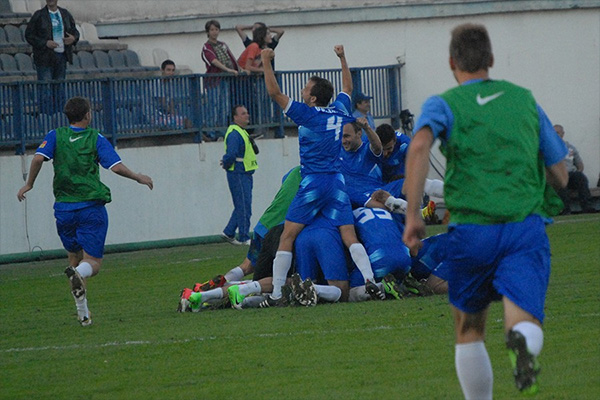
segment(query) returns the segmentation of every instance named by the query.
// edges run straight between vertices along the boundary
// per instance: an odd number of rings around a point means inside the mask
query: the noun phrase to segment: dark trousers
[[[591,195],[589,189],[589,183],[587,178],[581,171],[575,171],[573,172],[569,172],[569,179],[567,187],[559,191],[559,194],[565,206],[564,211],[570,212],[570,191],[576,191],[578,195],[578,200],[580,204],[582,211],[589,211],[591,208],[590,199],[591,201]]]
[[[236,229],[238,230],[238,241],[244,242],[250,239],[249,234],[251,211],[252,197],[253,179],[253,175],[248,173],[236,173],[227,171],[227,178],[229,187],[232,197],[234,208],[229,221],[223,232],[228,236],[234,237]]]
[[[67,62],[66,55],[62,54],[56,54],[56,62],[50,66],[36,66],[38,81],[50,82],[46,85],[40,85],[38,88],[38,102],[41,113],[50,114],[61,113],[66,102],[64,87],[62,83],[48,81],[64,80],[66,76],[66,66]]]

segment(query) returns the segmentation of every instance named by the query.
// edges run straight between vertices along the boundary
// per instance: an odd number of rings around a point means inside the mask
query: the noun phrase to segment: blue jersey
[[[98,163],[104,168],[109,169],[121,162],[121,159],[107,139],[99,133],[96,144],[96,148],[98,156]],[[36,151],[36,154],[39,154],[49,160],[54,158],[54,154],[56,147],[56,130],[50,130]],[[76,210],[84,208],[92,205],[96,205],[98,201],[88,201],[84,202],[77,202],[73,203],[59,202],[55,203],[54,208],[61,211]],[[85,129],[71,126],[69,127],[75,132],[79,132]]]
[[[401,273],[406,273],[410,270],[411,260],[408,248],[402,243],[402,231],[397,222],[387,210],[375,208],[366,208],[362,207],[353,211],[355,220],[355,226],[359,239],[363,244],[369,256],[375,277],[382,278],[386,275],[392,272]]]
[[[351,108],[350,96],[342,91],[329,107],[310,107],[306,104],[290,100],[285,110],[286,115],[298,125],[301,171],[302,175],[317,173],[334,173],[339,172],[339,156],[341,145],[342,126],[355,120],[348,112]]]
[[[405,171],[405,162],[409,144],[411,140],[409,136],[400,132],[396,132],[396,142],[393,150],[391,154],[388,158],[384,158],[382,164],[383,181],[388,182],[404,177]]]
[[[382,157],[374,155],[370,147],[370,143],[363,143],[355,152],[348,152],[342,147],[340,153],[340,171],[344,176],[346,186],[350,189],[364,191],[382,186],[382,173],[380,165]]]

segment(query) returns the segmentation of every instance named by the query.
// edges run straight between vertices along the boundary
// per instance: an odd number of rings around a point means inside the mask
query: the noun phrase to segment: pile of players
[[[302,102],[293,101],[281,91],[266,61],[265,81],[270,96],[298,126],[301,166],[294,168],[284,177],[281,188],[255,228],[251,246],[245,261],[224,275],[182,291],[178,311],[198,311],[205,307],[230,303],[233,308],[286,306],[292,304],[315,306],[317,302],[360,301],[447,292],[441,261],[444,235],[429,238],[421,251],[412,258],[402,241],[403,215],[406,210],[406,201],[402,199],[404,160],[410,138],[384,123],[374,130],[365,118],[355,118],[350,114],[352,83],[342,45],[333,49],[341,60],[343,89],[332,104],[333,88],[329,81],[315,76],[311,77],[302,91]],[[435,197],[443,197],[443,181],[426,180],[425,193]],[[435,203],[429,202],[421,212],[425,219],[434,213]],[[267,61],[274,56],[272,50],[263,50],[262,57]],[[253,272],[253,281],[242,280]]]

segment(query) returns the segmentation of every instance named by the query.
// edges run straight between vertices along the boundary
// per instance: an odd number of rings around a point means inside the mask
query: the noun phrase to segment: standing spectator
[[[34,13],[27,25],[25,36],[28,43],[32,46],[34,63],[36,68],[38,81],[64,80],[66,76],[66,62],[73,63],[73,48],[79,40],[80,35],[76,27],[74,19],[70,13],[65,9],[57,6],[57,0],[46,0],[46,6]],[[39,91],[38,104],[41,112],[51,114],[61,110],[65,102],[65,95],[62,85],[51,85],[50,93]]]
[[[208,40],[204,45],[202,51],[202,58],[205,63],[207,69],[206,74],[230,73],[236,75],[239,73],[239,68],[235,58],[229,48],[224,42],[218,41],[218,37],[220,32],[220,23],[216,20],[209,20],[205,25],[205,29],[207,33]],[[230,109],[230,80],[224,77],[204,78],[204,84],[207,91],[207,98],[206,107],[208,108],[205,113],[208,120],[208,125],[212,128],[224,127],[227,122],[224,118],[226,114],[226,110]],[[207,135],[210,140],[215,140],[222,134],[216,129],[207,132]]]
[[[566,215],[571,214],[570,203],[570,190],[575,190],[578,194],[578,199],[583,213],[594,213],[595,209],[591,205],[591,197],[588,179],[583,173],[584,165],[578,151],[574,146],[564,139],[564,126],[556,124],[554,128],[567,147],[568,151],[565,161],[569,177],[567,187],[560,190],[559,194],[564,204],[564,208],[561,214]]]
[[[376,129],[374,119],[370,111],[371,107],[370,100],[374,97],[363,94],[359,92],[354,99],[354,104],[355,110],[352,115],[356,118],[366,118],[368,124],[371,129],[374,130]],[[368,137],[364,128],[362,131],[362,138],[364,142],[368,142]]]
[[[73,47],[79,40],[80,35],[76,28],[74,17],[65,9],[57,6],[57,0],[46,0],[46,6],[34,13],[27,25],[25,36],[26,40],[33,48],[33,56],[39,81],[58,80],[66,79],[66,62],[73,63]]]
[[[237,60],[239,67],[244,70],[251,72],[257,72],[262,73],[264,70],[262,65],[261,54],[262,49],[269,47],[272,42],[272,38],[267,27],[260,27],[254,30],[254,39],[245,49]]]
[[[247,47],[252,43],[254,39],[255,31],[258,28],[267,28],[266,24],[260,22],[256,22],[252,25],[236,25],[235,29],[240,37],[245,47]],[[276,48],[278,44],[280,39],[283,35],[285,33],[284,29],[280,28],[268,27],[269,33],[273,33],[272,40],[268,45],[269,48],[274,49]],[[249,38],[244,31],[245,30],[252,29],[253,39]]]
[[[19,201],[25,200],[25,194],[32,189],[44,162],[52,159],[54,170],[54,212],[58,234],[68,254],[69,265],[65,271],[71,285],[72,294],[75,300],[79,322],[83,326],[91,325],[92,321],[87,304],[85,280],[99,273],[102,262],[105,241],[108,228],[108,216],[104,205],[111,201],[110,189],[101,182],[98,164],[124,177],[131,179],[152,189],[153,185],[152,179],[148,176],[133,172],[125,166],[109,142],[96,130],[89,127],[92,117],[89,100],[76,96],[66,103],[64,110],[71,126],[51,130],[38,148],[32,161],[27,181],[17,194]]]
[[[234,204],[234,208],[229,221],[222,234],[223,238],[233,244],[241,244],[250,245],[249,230],[251,213],[253,178],[253,173],[258,167],[256,158],[257,148],[253,144],[245,127],[249,125],[250,117],[247,109],[242,105],[235,105],[232,110],[233,123],[229,126],[225,135],[225,154],[220,162],[222,167],[227,171],[227,180]],[[237,229],[239,241],[234,238]]]
[[[450,68],[459,85],[438,96],[430,97],[424,104],[408,152],[405,187],[408,202],[404,240],[414,256],[422,245],[421,239],[425,237],[425,227],[419,208],[423,193],[424,182],[429,170],[429,151],[435,139],[439,137],[447,160],[444,199],[450,212],[452,228],[448,233],[448,244],[453,249],[443,258],[448,271],[449,296],[455,323],[455,366],[458,379],[466,399],[491,400],[493,396],[493,371],[484,341],[489,304],[502,299],[504,311],[504,332],[516,386],[524,394],[538,393],[539,355],[543,346],[544,305],[550,272],[550,245],[545,229],[546,206],[559,198],[553,191],[547,189],[548,182],[556,189],[566,186],[568,177],[563,160],[567,152],[566,146],[555,133],[550,121],[529,90],[503,80],[491,80],[488,72],[494,61],[489,36],[484,25],[463,24],[453,29],[450,45]]]
[[[156,115],[154,119],[156,124],[172,128],[190,128],[192,125],[191,121],[187,118],[178,114],[176,109],[174,97],[178,91],[172,78],[176,72],[176,65],[172,60],[168,59],[161,64],[161,72],[162,78],[158,83],[158,85],[153,87],[153,96],[156,103]]]
[[[235,28],[242,41],[244,46],[247,47],[254,41],[256,41],[255,31],[259,28],[268,28],[268,34],[271,38],[271,41],[266,46],[274,50],[277,46],[281,37],[282,37],[285,32],[282,28],[267,27],[264,23],[260,22],[256,22],[252,25],[236,25]],[[249,38],[244,31],[245,30],[252,29],[253,39]],[[272,69],[275,69],[274,63],[274,59],[271,61]],[[271,33],[275,34],[271,36]]]

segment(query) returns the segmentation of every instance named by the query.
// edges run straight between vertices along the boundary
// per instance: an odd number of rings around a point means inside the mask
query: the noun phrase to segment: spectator
[[[570,203],[570,190],[576,191],[578,195],[578,199],[583,213],[594,213],[595,209],[591,205],[591,195],[589,189],[589,184],[588,179],[583,173],[584,165],[577,149],[571,144],[564,139],[564,130],[563,126],[556,124],[554,128],[567,147],[568,153],[565,159],[565,163],[567,168],[569,178],[567,187],[560,190],[559,194],[564,204],[564,208],[561,214],[566,215],[571,214]]]
[[[240,37],[245,47],[247,47],[253,42],[256,29],[261,27],[263,28],[267,28],[266,24],[260,22],[256,22],[252,25],[236,25],[235,29]],[[281,28],[268,27],[269,33],[274,33],[271,41],[268,45],[269,48],[274,49],[276,48],[278,44],[280,39],[283,35],[286,32]],[[245,30],[252,29],[253,41],[248,37],[244,31]]]
[[[222,234],[223,238],[233,244],[243,244],[250,245],[249,231],[251,212],[253,177],[254,170],[258,168],[256,158],[257,148],[251,141],[248,133],[245,129],[250,120],[250,116],[245,106],[241,105],[235,105],[232,110],[233,123],[229,126],[225,135],[225,154],[220,162],[222,167],[227,171],[227,178],[234,205],[234,209],[229,221]],[[238,233],[238,240],[234,239],[236,229]]]
[[[376,128],[373,116],[370,112],[371,107],[370,100],[374,97],[363,94],[359,92],[354,99],[354,104],[355,110],[352,115],[356,118],[366,118],[369,126],[373,130],[377,129]],[[368,137],[364,128],[362,131],[362,138],[364,142],[368,142]]]
[[[46,6],[34,13],[27,25],[25,36],[26,40],[33,48],[33,55],[39,81],[58,80],[66,79],[66,62],[73,63],[73,46],[77,44],[80,35],[76,28],[74,17],[65,9],[57,6],[58,0],[46,0]]]
[[[191,121],[185,117],[177,114],[174,97],[177,90],[175,83],[171,78],[176,74],[176,65],[172,60],[168,59],[161,64],[161,72],[162,78],[157,86],[155,86],[153,96],[155,100],[157,114],[155,117],[156,124],[172,128],[190,128],[192,125]]]
[[[235,28],[243,43],[246,48],[254,41],[256,41],[256,37],[255,33],[256,29],[261,28],[268,28],[268,34],[271,38],[271,42],[266,46],[272,49],[276,48],[278,44],[280,39],[285,32],[282,28],[278,28],[268,27],[264,23],[260,22],[256,22],[252,25],[237,25]],[[244,30],[252,29],[253,38],[252,40],[248,37],[244,31]],[[271,61],[272,69],[275,69],[274,63],[274,59]],[[271,36],[271,33],[275,34]]]
[[[268,47],[273,42],[270,34],[268,28],[262,26],[254,30],[254,40],[247,46],[238,59],[238,65],[243,69],[250,72],[258,72],[262,73],[264,70],[262,66],[261,54],[261,50]]]
[[[205,25],[205,29],[207,33],[208,40],[204,45],[202,51],[202,58],[205,63],[207,69],[206,74],[229,73],[238,75],[239,68],[236,60],[229,48],[224,42],[218,41],[218,37],[220,32],[220,23],[216,20],[209,20]],[[207,78],[203,81],[207,91],[207,110],[208,124],[211,129],[207,134],[210,140],[215,140],[222,134],[215,128],[224,127],[227,122],[223,119],[226,114],[226,110],[230,109],[229,85],[230,81],[219,77]]]

